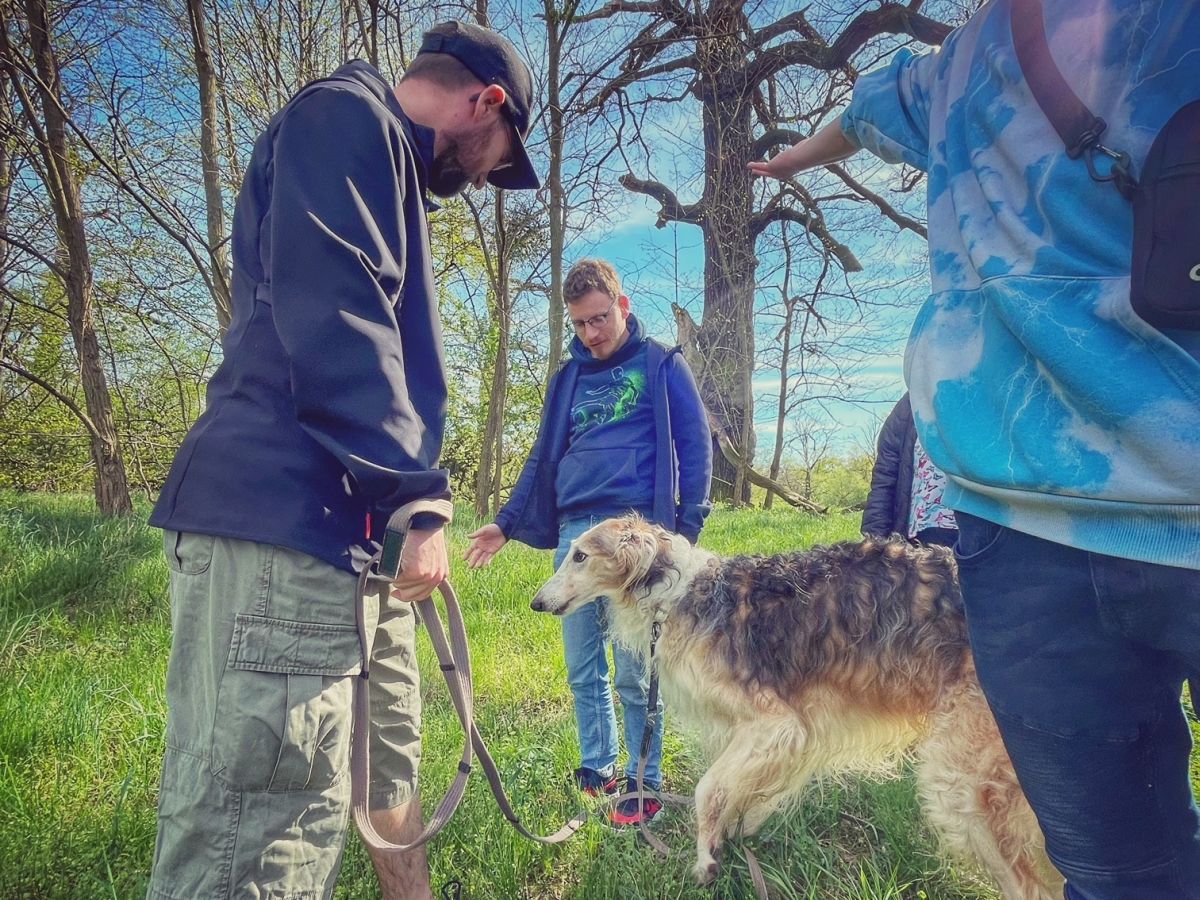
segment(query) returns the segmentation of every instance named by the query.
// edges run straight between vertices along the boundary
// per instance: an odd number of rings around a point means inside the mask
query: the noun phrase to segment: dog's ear
[[[618,544],[614,558],[617,562],[623,577],[623,588],[630,591],[648,587],[659,581],[665,580],[669,571],[678,571],[670,559],[670,539],[663,530],[646,522],[638,516],[627,516],[621,520]]]
[[[628,590],[642,582],[656,555],[657,543],[651,530],[639,516],[628,515],[616,520],[615,536],[616,540],[612,556],[617,568],[622,588]]]

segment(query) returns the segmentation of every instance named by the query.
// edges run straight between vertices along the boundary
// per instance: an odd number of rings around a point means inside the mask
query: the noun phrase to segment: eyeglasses
[[[614,298],[605,312],[581,320],[577,319],[572,319],[571,321],[575,331],[581,333],[585,331],[588,326],[598,329],[603,328],[606,324],[613,308],[618,300]]]

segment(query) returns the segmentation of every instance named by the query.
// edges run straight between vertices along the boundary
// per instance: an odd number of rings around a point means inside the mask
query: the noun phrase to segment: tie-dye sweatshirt
[[[905,373],[921,443],[949,479],[945,498],[949,506],[1066,545],[1115,556],[1200,569],[1200,332],[1162,332],[1145,323],[1130,310],[1131,206],[1110,186],[1091,181],[1082,160],[1070,160],[1024,82],[1011,39],[1009,0],[993,0],[948,38],[940,50],[921,55],[901,50],[888,66],[860,78],[840,125],[851,142],[891,162],[905,162],[926,171],[932,292],[915,320],[906,354]],[[1110,124],[1102,143],[1131,152],[1137,173],[1156,134],[1178,108],[1200,96],[1200,3],[1172,0],[1045,0],[1046,29],[1053,58],[1082,101]],[[1200,221],[1182,224],[1178,240],[1199,244]]]

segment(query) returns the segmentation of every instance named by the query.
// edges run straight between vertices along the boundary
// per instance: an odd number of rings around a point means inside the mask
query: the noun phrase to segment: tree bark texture
[[[95,428],[91,435],[91,452],[95,467],[95,496],[100,513],[109,517],[133,512],[125,466],[115,425],[112,406],[95,327],[93,276],[78,182],[72,164],[57,61],[50,34],[46,0],[24,0],[30,44],[37,76],[36,87],[41,109],[40,124],[28,91],[19,94],[31,128],[38,136],[39,149],[44,163],[46,185],[55,215],[68,304],[68,318],[78,360],[87,413]],[[3,52],[11,60],[12,49],[8,37],[8,21],[0,21],[4,41]],[[11,72],[15,83],[21,76]]]
[[[220,177],[217,114],[217,81],[208,39],[203,0],[188,0],[188,16],[192,36],[201,114],[200,129],[203,178],[206,205],[207,247],[211,265],[210,289],[220,333],[224,335],[229,326],[231,318],[231,305],[229,275],[229,255],[226,239],[224,203]]]
[[[549,198],[550,262],[550,286],[547,315],[549,335],[546,387],[560,365],[564,341],[563,284],[563,262],[566,222],[566,196],[562,180],[565,133],[561,94],[561,61],[564,33],[568,26],[556,11],[556,0],[544,0],[548,56],[547,87],[548,131],[550,162],[547,183]]]
[[[713,492],[738,504],[750,501],[746,467],[755,452],[752,382],[754,363],[754,303],[756,291],[754,241],[750,231],[753,214],[751,177],[747,168],[753,143],[750,99],[737,76],[745,55],[734,26],[727,31],[718,20],[709,37],[697,41],[698,94],[702,105],[706,176],[703,203],[707,213],[702,224],[705,254],[704,310],[697,340],[705,365],[699,386],[706,404],[733,441],[742,464],[733,467],[724,455],[715,458],[714,480],[725,489]]]

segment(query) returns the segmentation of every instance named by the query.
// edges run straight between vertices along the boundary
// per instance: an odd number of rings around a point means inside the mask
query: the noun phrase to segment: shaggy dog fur
[[[663,694],[672,712],[697,727],[713,760],[696,787],[697,845],[696,877],[703,883],[715,878],[722,841],[740,825],[747,835],[756,831],[773,811],[798,797],[812,777],[887,770],[908,752],[914,753],[923,808],[947,850],[975,857],[996,880],[1006,897],[1034,900],[1061,898],[1061,879],[1046,858],[1036,821],[1019,787],[974,673],[952,553],[940,547],[915,548],[898,539],[846,543],[778,556],[721,559],[635,517],[607,520],[581,535],[552,579],[537,593],[532,609],[564,616],[600,596],[608,597],[611,637],[646,658],[654,621],[663,626],[655,654]]]

